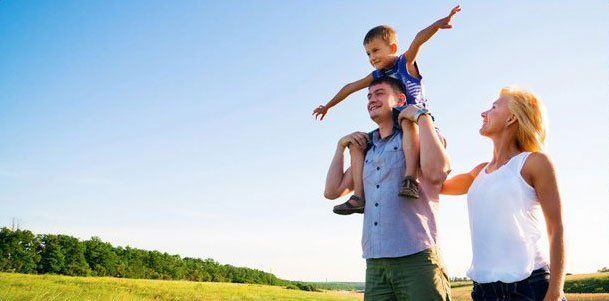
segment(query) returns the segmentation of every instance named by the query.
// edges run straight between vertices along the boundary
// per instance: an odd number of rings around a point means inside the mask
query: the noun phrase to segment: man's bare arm
[[[326,183],[324,191],[324,197],[331,200],[338,198],[353,191],[353,178],[351,174],[351,169],[350,167],[344,170],[344,154],[347,146],[365,148],[368,142],[368,137],[366,133],[360,132],[355,132],[340,139],[338,144],[327,174]]]
[[[419,127],[420,155],[420,163],[422,175],[434,184],[441,185],[445,180],[451,169],[450,165],[450,161],[444,145],[443,138],[439,137],[430,115],[423,115],[418,118],[417,123]]]

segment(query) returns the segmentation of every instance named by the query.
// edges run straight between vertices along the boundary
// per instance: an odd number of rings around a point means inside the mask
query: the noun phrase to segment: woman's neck
[[[518,147],[517,142],[515,137],[506,131],[504,131],[499,138],[493,138],[493,158],[491,162],[491,166],[497,167],[503,165],[513,157],[523,151]]]

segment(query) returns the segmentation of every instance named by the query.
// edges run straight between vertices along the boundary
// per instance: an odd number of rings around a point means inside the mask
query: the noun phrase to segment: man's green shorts
[[[435,248],[431,248],[414,254],[402,257],[392,258],[367,259],[366,279],[364,300],[368,301],[387,300],[405,300],[418,301],[451,300],[449,281],[439,255]]]

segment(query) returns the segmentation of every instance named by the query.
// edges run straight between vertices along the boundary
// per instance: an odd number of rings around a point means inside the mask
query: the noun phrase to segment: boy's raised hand
[[[437,21],[436,22],[437,27],[443,29],[448,29],[452,28],[452,25],[450,23],[455,14],[456,14],[461,11],[460,5],[457,5],[457,6],[453,8],[448,16]]]
[[[324,118],[328,111],[328,109],[326,106],[322,105],[321,105],[314,109],[312,116],[313,114],[316,120],[319,117],[320,122]]]

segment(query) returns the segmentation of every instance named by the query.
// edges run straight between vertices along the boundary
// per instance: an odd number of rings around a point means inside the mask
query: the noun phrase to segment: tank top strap
[[[526,160],[531,153],[532,152],[523,152],[519,154],[512,160],[512,168],[516,173],[520,174],[521,171],[526,161]]]

